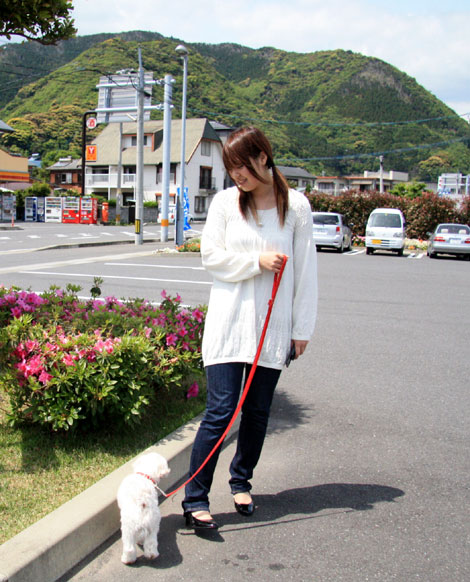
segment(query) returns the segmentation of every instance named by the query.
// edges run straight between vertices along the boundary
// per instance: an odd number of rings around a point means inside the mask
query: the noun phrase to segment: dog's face
[[[162,478],[166,476],[170,473],[166,459],[157,453],[149,453],[138,458],[133,465],[134,471],[144,473],[148,475],[158,482]]]

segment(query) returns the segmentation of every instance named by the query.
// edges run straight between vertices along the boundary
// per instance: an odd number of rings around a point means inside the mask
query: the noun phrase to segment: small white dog
[[[170,471],[165,458],[156,453],[149,453],[137,459],[133,465],[134,473],[125,477],[118,490],[117,500],[121,515],[121,526],[123,549],[121,559],[124,564],[131,564],[136,561],[137,553],[137,544],[143,544],[145,558],[153,559],[158,557],[158,535],[161,518],[159,506],[157,485],[160,479],[168,475]]]

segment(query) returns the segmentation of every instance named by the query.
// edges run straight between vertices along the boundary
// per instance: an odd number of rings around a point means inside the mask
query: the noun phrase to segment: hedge
[[[433,231],[437,224],[445,222],[454,222],[464,224],[468,224],[470,220],[470,197],[464,197],[462,202],[459,206],[451,199],[441,197],[431,192],[424,192],[419,196],[412,198],[374,191],[362,192],[355,190],[349,190],[337,196],[315,192],[307,194],[313,211],[320,211],[337,212],[343,214],[348,222],[353,225],[353,231],[358,236],[364,236],[366,222],[371,212],[376,208],[399,208],[404,214],[407,225],[406,233],[409,238],[423,239],[428,238],[427,233]]]

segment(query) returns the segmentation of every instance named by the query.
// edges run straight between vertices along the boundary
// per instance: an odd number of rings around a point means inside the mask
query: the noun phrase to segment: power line
[[[466,141],[470,141],[470,137],[465,137],[446,141],[431,143],[433,144],[423,144],[415,146],[411,146],[406,148],[399,148],[390,150],[386,150],[378,152],[368,153],[348,154],[333,156],[323,156],[304,158],[281,158],[276,160],[277,163],[284,162],[296,162],[319,161],[329,161],[347,159],[353,159],[369,157],[378,157],[381,155],[387,155],[432,148],[447,146],[452,144]]]
[[[187,108],[195,113],[214,118],[219,117],[230,118],[257,123],[284,125],[291,125],[309,127],[362,127],[385,126],[390,126],[427,123],[434,121],[439,121],[447,119],[463,118],[470,115],[470,113],[458,114],[413,120],[391,121],[367,122],[308,122],[279,120],[265,119],[246,117],[240,115],[211,112],[204,111],[193,108]]]

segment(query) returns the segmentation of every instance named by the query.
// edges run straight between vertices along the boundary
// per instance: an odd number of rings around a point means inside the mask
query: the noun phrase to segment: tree
[[[29,40],[33,40],[45,45],[55,44],[60,40],[71,38],[77,33],[70,13],[73,8],[71,0],[10,0],[0,4],[0,36],[5,36],[8,40],[13,35],[21,36]]]

